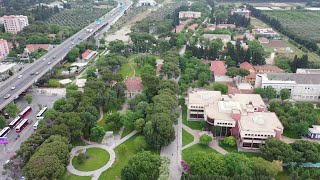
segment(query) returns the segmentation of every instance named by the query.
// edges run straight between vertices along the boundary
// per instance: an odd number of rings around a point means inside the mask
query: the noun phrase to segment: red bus
[[[22,131],[28,124],[28,119],[23,119],[18,125],[16,128],[16,132],[18,133]]]
[[[6,127],[0,131],[0,137],[6,137],[6,136],[10,131],[10,127]]]
[[[32,110],[31,106],[27,106],[22,112],[21,111],[19,115],[21,119],[28,115]]]
[[[10,122],[9,126],[10,128],[14,128],[20,121],[21,120],[20,116],[17,116],[15,119]]]

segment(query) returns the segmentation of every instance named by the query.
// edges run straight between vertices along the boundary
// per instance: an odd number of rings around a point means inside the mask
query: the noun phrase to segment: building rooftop
[[[127,90],[132,91],[139,91],[143,90],[142,79],[139,77],[130,77],[132,78],[128,78],[125,80],[125,84],[127,88]]]
[[[284,128],[277,116],[274,112],[252,112],[254,113],[249,113],[246,115],[241,116],[240,122],[239,124],[240,126],[242,131],[249,131],[266,132],[270,132],[274,133],[275,130],[280,130],[281,132]]]
[[[260,34],[277,34],[275,31],[274,32],[272,28],[259,28],[257,29],[252,29],[252,32]]]
[[[214,91],[201,90],[197,91],[193,91],[188,94],[188,100],[190,104],[198,104],[207,105],[220,100],[221,96],[221,92],[219,91]]]
[[[56,34],[48,34],[48,36],[53,38],[56,37]]]
[[[218,23],[217,28],[229,28],[227,27],[232,28],[236,28],[236,25],[234,24],[219,24]]]
[[[175,26],[177,27],[173,29],[172,32],[177,32],[178,33],[182,31],[187,24],[188,23],[193,20],[191,19],[187,19],[187,20],[182,22],[177,26]]]
[[[203,37],[210,40],[217,39],[222,39],[222,41],[231,41],[231,37],[230,35],[222,34],[203,34]]]
[[[208,26],[204,29],[207,30],[215,30],[216,26],[215,24],[211,24],[207,25]]]
[[[268,65],[264,65],[260,66],[253,66],[256,71],[262,70],[263,71],[270,71],[276,73],[284,73],[285,71],[280,68],[276,66]]]
[[[83,53],[82,53],[81,57],[83,58],[81,59],[90,59],[94,54],[95,53],[97,52],[95,51],[93,51],[89,49],[85,49],[87,50]]]
[[[297,69],[296,72],[298,74],[320,74],[320,69]]]
[[[36,51],[41,48],[47,50],[49,50],[50,45],[48,44],[30,44],[26,45],[26,49],[30,52],[28,53],[32,53]]]
[[[16,64],[17,63],[11,63],[9,64],[0,64],[0,73],[3,73],[14,67]]]
[[[246,69],[249,70],[255,70],[254,67],[248,62],[246,61],[240,64],[240,68]]]
[[[294,81],[298,84],[320,84],[320,74],[304,74],[286,73],[270,73],[263,77],[266,77],[267,79],[265,80],[282,81]]]
[[[225,75],[227,71],[225,66],[225,62],[223,61],[211,61],[211,64],[210,69],[214,74],[215,75]]]
[[[265,37],[259,37],[258,40],[260,43],[269,43],[269,39],[268,39]]]
[[[311,132],[313,134],[320,134],[320,125],[312,125],[312,128],[307,129],[310,131],[308,132]]]
[[[198,27],[198,23],[197,25],[196,23],[191,25],[187,28],[194,31],[196,31],[194,30]]]

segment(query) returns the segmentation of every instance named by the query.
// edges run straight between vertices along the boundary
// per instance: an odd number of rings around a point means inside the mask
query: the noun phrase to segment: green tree
[[[175,78],[177,78],[180,74],[180,69],[177,64],[176,64],[172,62],[165,62],[162,67],[160,72],[162,76],[167,76],[168,79]]]
[[[132,180],[151,179],[158,179],[159,175],[159,168],[161,164],[160,156],[156,154],[152,154],[151,152],[145,151],[140,153],[139,153],[130,159],[127,165],[122,169],[121,174],[121,179],[126,180]]]
[[[230,67],[231,68],[227,68],[227,73],[225,74],[231,77],[241,76],[242,77],[248,76],[250,73],[248,70],[242,68]]]
[[[212,140],[212,138],[208,135],[205,134],[201,136],[200,139],[200,143],[204,145],[209,145],[209,144]]]
[[[282,89],[281,88],[280,93],[281,100],[285,100],[290,98],[291,94],[289,90],[290,89]]]
[[[75,62],[76,60],[80,55],[80,49],[76,47],[73,48],[69,51],[67,55],[69,62]]]
[[[90,135],[90,139],[94,141],[96,141],[103,137],[105,135],[105,131],[103,127],[99,126],[94,126],[96,127],[91,128]]]
[[[134,124],[135,130],[140,131],[142,131],[144,127],[145,123],[145,120],[142,118],[138,118],[140,119],[135,120]]]
[[[5,126],[6,128],[7,122],[4,117],[5,116],[0,115],[0,129],[4,128]]]
[[[226,144],[232,147],[235,147],[236,145],[236,140],[234,136],[228,136],[230,137],[226,137],[223,142],[225,143],[223,144]]]
[[[27,94],[29,95],[24,96],[24,100],[29,104],[31,104],[31,103],[33,99],[32,95],[31,94]]]
[[[62,110],[62,106],[66,104],[66,102],[65,98],[60,98],[62,99],[59,99],[54,102],[53,109],[58,111]]]
[[[206,72],[202,72],[198,74],[198,84],[199,86],[203,86],[207,84],[209,84],[209,82],[211,78],[211,74]]]
[[[137,136],[134,140],[135,147],[136,151],[143,151],[148,149],[148,145],[146,141],[146,138],[143,136]]]
[[[262,98],[265,98],[269,100],[275,98],[277,96],[277,92],[272,86],[268,86],[264,88],[259,88],[259,87],[254,89],[254,93],[256,94],[260,94]]]
[[[211,153],[197,152],[199,153],[195,153],[191,158],[189,164],[192,170],[192,174],[195,175],[207,175],[209,174],[213,176],[224,175],[228,173],[226,161],[224,159],[223,155],[222,155],[218,153]]]
[[[12,102],[8,104],[5,108],[4,112],[6,113],[11,117],[15,117],[17,115],[20,110],[16,104]]]
[[[78,90],[78,86],[74,84],[70,84],[66,86],[66,90],[68,90],[71,91],[69,90],[76,91]]]
[[[295,141],[295,142],[290,144],[290,145],[295,153],[294,154],[294,158],[295,162],[310,162],[315,163],[320,161],[320,157],[319,150],[320,147],[318,143],[309,141],[299,140],[300,141]]]
[[[290,145],[289,145],[282,141],[275,138],[271,138],[266,141],[265,145],[260,146],[260,150],[268,160],[272,161],[273,160],[279,160],[285,162],[292,162],[294,157],[294,153]]]
[[[228,91],[228,86],[226,84],[222,83],[215,83],[209,87],[208,88],[208,89],[216,91],[220,91],[222,94],[226,94]]]

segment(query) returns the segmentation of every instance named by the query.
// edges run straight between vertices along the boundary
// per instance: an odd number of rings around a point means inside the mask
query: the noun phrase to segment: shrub
[[[202,135],[200,138],[200,140],[201,144],[206,145],[208,145],[212,140],[212,138],[208,135]]]
[[[231,136],[227,137],[226,137],[223,142],[225,143],[223,144],[225,144],[232,147],[236,146],[236,141],[235,137]]]

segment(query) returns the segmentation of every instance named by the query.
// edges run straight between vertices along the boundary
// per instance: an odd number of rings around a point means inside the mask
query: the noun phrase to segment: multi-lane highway
[[[16,97],[38,80],[43,75],[50,70],[64,58],[71,49],[81,42],[85,40],[91,36],[108,23],[109,24],[119,19],[128,8],[132,5],[132,1],[128,0],[124,0],[115,8],[107,14],[100,18],[101,22],[94,22],[89,25],[75,34],[71,37],[67,39],[62,43],[51,50],[48,53],[37,60],[29,66],[25,68],[15,75],[8,79],[0,85],[0,109],[2,109],[8,104]],[[6,99],[4,97],[8,94],[10,94],[10,97]],[[88,29],[93,29],[89,33]],[[15,87],[14,89],[11,87]]]

